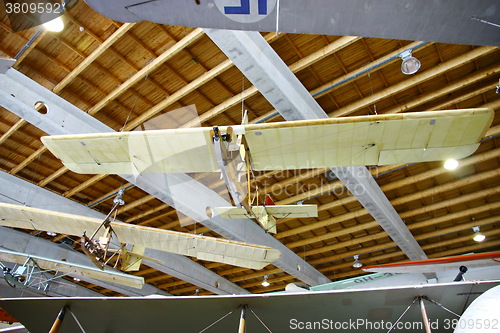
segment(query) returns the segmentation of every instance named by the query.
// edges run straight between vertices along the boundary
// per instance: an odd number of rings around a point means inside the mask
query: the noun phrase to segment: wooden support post
[[[49,332],[50,333],[57,333],[59,330],[64,318],[67,308],[65,305],[60,311],[56,319]]]
[[[423,297],[419,297],[419,300],[421,309],[422,317],[426,333],[432,333],[427,315],[424,303],[424,299]]]
[[[243,307],[241,313],[239,329],[238,333],[245,333],[246,325],[245,317],[246,315],[246,311],[247,305],[243,305]]]

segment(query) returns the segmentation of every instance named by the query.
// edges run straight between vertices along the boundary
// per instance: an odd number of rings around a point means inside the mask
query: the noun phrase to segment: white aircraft
[[[317,217],[317,207],[312,205],[297,205],[281,206],[269,204],[258,205],[258,194],[252,197],[250,193],[250,180],[254,171],[301,169],[367,165],[381,165],[465,158],[474,152],[492,122],[494,113],[491,109],[480,109],[437,111],[370,116],[333,118],[314,120],[216,127],[194,128],[51,136],[42,137],[43,144],[71,170],[78,173],[95,174],[185,173],[204,172],[221,172],[236,207],[209,207],[209,217],[217,215],[227,218],[253,217],[269,232],[276,232],[276,217]],[[246,190],[238,180],[245,172],[248,179]]]
[[[263,246],[197,235],[141,226],[108,220],[111,212],[104,221],[98,219],[3,203],[0,203],[0,225],[31,230],[48,231],[62,234],[79,236],[83,235],[81,241],[82,249],[92,261],[101,269],[114,258],[116,268],[129,271],[138,269],[142,259],[155,260],[143,256],[144,248],[148,248],[195,257],[199,259],[219,262],[254,269],[260,269],[277,260],[281,254],[279,250]],[[121,245],[119,251],[110,251],[109,245],[114,234]],[[96,230],[90,238],[85,235],[86,230]],[[132,244],[136,247],[127,252],[125,244]],[[137,247],[141,250],[138,254]]]

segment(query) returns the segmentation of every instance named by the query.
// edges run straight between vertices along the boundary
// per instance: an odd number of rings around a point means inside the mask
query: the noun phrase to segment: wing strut
[[[80,239],[81,248],[83,251],[96,266],[102,270],[117,254],[119,255],[120,251],[116,252],[108,258],[109,245],[111,241],[114,232],[111,226],[111,217],[120,205],[124,205],[123,194],[125,189],[120,189],[117,195],[113,200],[114,205],[99,227],[95,231],[89,239],[85,231]],[[99,239],[94,239],[101,228],[105,228],[104,236]]]
[[[217,162],[218,165],[221,171],[222,176],[225,182],[231,196],[235,204],[238,208],[242,208],[241,204],[244,199],[241,192],[239,192],[236,186],[230,178],[228,172],[226,168],[227,163],[231,162],[231,157],[226,145],[221,142],[231,142],[232,127],[228,127],[228,132],[224,134],[220,134],[219,128],[214,126],[211,131]]]

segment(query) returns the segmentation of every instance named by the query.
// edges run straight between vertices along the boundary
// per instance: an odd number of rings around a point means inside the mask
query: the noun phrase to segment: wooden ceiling
[[[377,182],[429,258],[500,249],[500,168],[500,95],[494,92],[500,76],[500,48],[339,36],[262,33],[264,37],[330,117],[484,107],[496,110],[494,122],[476,153],[461,161],[457,171],[446,171],[440,162],[368,167]],[[146,22],[121,24],[99,15],[80,0],[63,18],[66,28],[60,34],[45,31],[33,39],[37,27],[13,33],[4,13],[0,23],[0,55],[14,57],[27,45],[26,50],[17,59],[13,67],[115,130],[131,130],[152,118],[181,107],[195,104],[203,126],[239,124],[243,109],[248,110],[250,121],[283,121],[273,108],[201,29],[162,25]],[[330,179],[328,169],[258,173],[256,179],[261,194],[270,193],[279,204],[307,203],[319,205],[319,218],[279,220],[276,238],[332,281],[362,275],[364,271],[352,267],[353,255],[359,255],[364,265],[404,261],[406,257],[372,217],[338,180]],[[74,174],[67,170],[41,143],[42,131],[5,109],[0,108],[0,166],[2,170],[104,213],[110,209],[114,192],[125,185],[122,178],[114,175],[100,176]],[[124,222],[220,237],[200,224],[181,226],[175,209],[134,186],[129,186],[124,195],[125,203],[117,217]],[[260,272],[211,262],[197,261],[207,268],[253,293],[281,290],[296,278],[271,265]],[[143,276],[147,282],[174,295],[193,295],[198,287],[143,265],[135,275]],[[407,76],[400,72],[401,59],[393,57],[408,48],[414,48],[413,55],[423,63],[417,74]],[[217,175],[200,175],[200,179],[222,194],[226,189]],[[471,239],[473,226],[480,226],[487,239],[480,244]],[[87,287],[106,295],[117,295],[117,292],[81,282]],[[262,276],[269,275],[270,287],[261,287]],[[64,234],[53,237],[45,236],[55,242],[64,241]]]

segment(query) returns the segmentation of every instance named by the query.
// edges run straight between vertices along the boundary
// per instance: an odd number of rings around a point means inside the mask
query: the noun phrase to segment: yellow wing
[[[199,259],[212,261],[255,269],[260,269],[277,260],[282,255],[280,251],[269,247],[221,239],[140,226],[117,222],[112,222],[111,225],[120,242],[173,253],[195,257]],[[69,214],[60,213],[22,206],[0,203],[0,225],[33,230],[50,231],[63,234],[81,236],[84,231],[91,233],[96,230],[102,221],[98,219]],[[96,236],[103,236],[102,232]]]
[[[474,152],[491,124],[494,114],[491,109],[479,109],[423,112],[372,116],[332,118],[315,120],[233,126],[236,134],[244,134],[250,151],[254,170],[276,170],[371,165],[380,165],[464,158]],[[42,137],[42,142],[71,170],[78,173],[103,174],[123,174],[185,172],[211,172],[219,170],[212,144],[209,127],[150,131],[51,136]],[[220,127],[221,132],[225,132],[226,127]],[[236,138],[233,134],[233,145]]]

